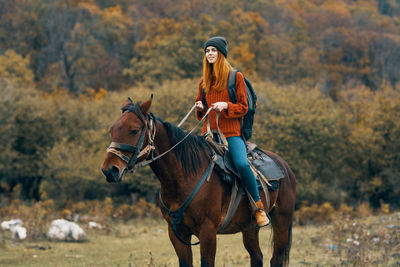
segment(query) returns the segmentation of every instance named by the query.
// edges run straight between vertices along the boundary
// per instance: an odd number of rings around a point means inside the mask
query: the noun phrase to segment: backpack
[[[247,94],[248,107],[248,111],[244,117],[239,119],[241,127],[242,136],[245,140],[249,140],[252,135],[252,129],[256,107],[257,97],[254,89],[250,81],[246,78],[244,78]],[[237,101],[236,78],[237,70],[233,70],[229,72],[228,81],[228,90],[230,101],[235,104]],[[205,92],[204,87],[202,90],[201,100],[206,108],[207,106]]]

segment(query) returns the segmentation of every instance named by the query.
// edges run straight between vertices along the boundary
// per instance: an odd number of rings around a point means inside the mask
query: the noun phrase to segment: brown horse
[[[127,171],[133,171],[136,164],[143,165],[149,163],[153,171],[160,181],[161,187],[159,203],[163,215],[168,224],[169,236],[178,257],[180,266],[192,266],[192,251],[190,245],[192,234],[200,240],[201,266],[214,266],[216,250],[216,237],[218,229],[226,215],[231,193],[231,187],[222,182],[217,173],[213,171],[208,175],[208,179],[204,181],[205,172],[210,169],[210,163],[212,159],[210,147],[203,137],[184,133],[181,129],[154,116],[150,111],[152,98],[141,104],[134,104],[130,99],[122,107],[123,113],[110,129],[112,141],[105,159],[102,165],[102,170],[108,182],[119,182]],[[271,266],[287,266],[289,262],[289,257],[296,190],[296,181],[295,176],[286,162],[274,153],[268,152],[284,172],[285,177],[279,180],[279,186],[277,190],[269,194],[269,203],[265,198],[261,189],[260,194],[265,207],[270,213],[273,232],[273,255],[270,261]],[[252,217],[248,199],[244,194],[231,221],[224,230],[224,233],[231,234],[242,232],[243,243],[250,256],[251,266],[263,266],[263,257],[259,244],[259,232]],[[178,223],[170,212],[172,210],[182,210]],[[169,149],[184,138],[186,139],[169,153]]]

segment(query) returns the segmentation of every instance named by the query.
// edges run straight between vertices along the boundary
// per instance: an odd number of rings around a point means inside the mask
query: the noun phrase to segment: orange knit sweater
[[[240,136],[241,134],[240,123],[238,119],[243,117],[247,113],[248,109],[247,100],[247,96],[244,78],[240,72],[237,72],[236,81],[237,99],[237,103],[232,103],[229,98],[228,87],[221,91],[218,91],[212,86],[210,91],[206,95],[206,101],[209,108],[212,104],[216,102],[228,102],[228,109],[222,111],[219,118],[219,126],[222,132],[227,138],[233,136]],[[209,114],[210,118],[210,126],[212,130],[217,130],[216,119],[216,113],[213,109]],[[199,84],[198,93],[196,101],[201,101],[202,79],[201,79]],[[196,110],[196,115],[199,120],[202,118],[203,112]],[[202,129],[202,135],[207,131],[206,122],[204,122]]]

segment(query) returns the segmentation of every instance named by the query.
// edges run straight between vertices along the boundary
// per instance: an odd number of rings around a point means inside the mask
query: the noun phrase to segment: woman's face
[[[211,64],[215,63],[218,57],[218,51],[216,47],[212,46],[208,46],[205,51],[205,54],[208,62]]]

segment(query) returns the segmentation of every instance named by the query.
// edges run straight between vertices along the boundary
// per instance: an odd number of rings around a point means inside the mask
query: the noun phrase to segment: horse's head
[[[149,140],[152,140],[152,134],[154,126],[152,120],[149,115],[149,112],[152,101],[152,95],[151,98],[142,104],[134,104],[131,99],[124,103],[122,107],[122,114],[118,120],[112,125],[109,132],[110,132],[112,142],[111,143],[107,150],[107,155],[102,165],[101,169],[108,182],[120,182],[127,171],[133,171],[135,165],[139,158],[147,158],[149,151]]]

